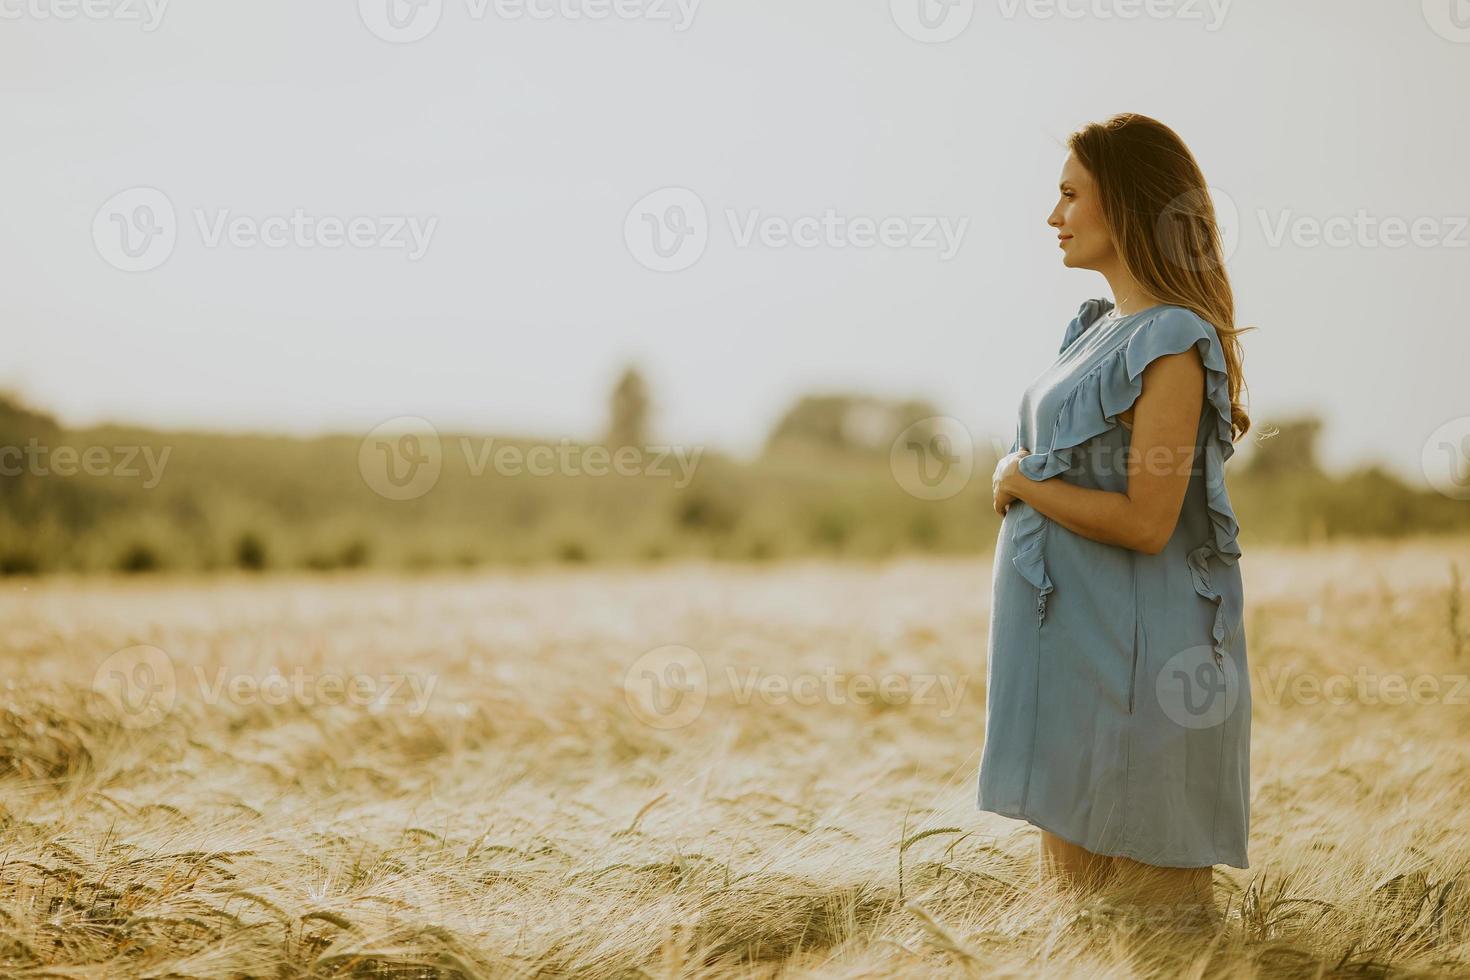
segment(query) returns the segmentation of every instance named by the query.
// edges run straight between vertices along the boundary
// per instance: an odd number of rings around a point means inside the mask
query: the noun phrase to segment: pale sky
[[[1327,417],[1322,447],[1332,469],[1377,460],[1418,481],[1421,450],[1435,428],[1470,413],[1470,112],[1470,2],[1153,0],[1154,17],[1139,0],[975,0],[932,22],[957,37],[928,43],[910,0],[606,0],[430,0],[387,21],[384,0],[209,2],[0,0],[0,157],[6,234],[0,237],[5,383],[74,426],[108,419],[169,427],[360,433],[395,415],[423,416],[442,428],[590,438],[602,425],[609,390],[625,361],[641,363],[655,393],[659,439],[749,453],[801,392],[844,389],[929,399],[980,436],[1011,436],[1020,392],[1053,359],[1064,328],[1084,298],[1109,295],[1099,275],[1064,268],[1047,219],[1071,129],[1123,109],[1151,114],[1177,129],[1240,215],[1230,267],[1245,335],[1246,373],[1256,425],[1311,409]],[[706,244],[687,268],[655,272],[635,204],[664,187],[691,190],[708,214]],[[158,213],[103,208],[116,194],[153,187],[174,210],[172,250],[146,271],[123,271],[122,221],[157,230]],[[809,247],[773,245],[782,228],[832,212],[844,230]],[[325,226],[269,248],[249,238],[298,211]],[[1391,248],[1377,224],[1418,222],[1419,242]],[[1365,216],[1337,245],[1312,240],[1315,226]],[[859,248],[861,223],[892,218],[889,242]],[[364,218],[357,244],[323,247],[352,218]],[[752,214],[776,224],[743,241]]]

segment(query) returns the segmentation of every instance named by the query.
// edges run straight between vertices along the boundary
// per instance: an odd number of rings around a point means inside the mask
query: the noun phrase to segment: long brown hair
[[[1104,216],[1110,228],[1118,255],[1133,278],[1161,303],[1188,308],[1216,328],[1227,364],[1233,438],[1237,441],[1251,426],[1241,398],[1243,354],[1238,334],[1254,327],[1236,328],[1233,294],[1225,267],[1217,216],[1203,173],[1189,149],[1172,129],[1155,119],[1135,113],[1119,113],[1102,122],[1087,124],[1068,138],[1069,149],[1095,179]]]

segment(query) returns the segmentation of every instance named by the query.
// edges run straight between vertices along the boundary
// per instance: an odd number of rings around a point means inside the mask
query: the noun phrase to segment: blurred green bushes
[[[926,501],[906,493],[890,470],[887,448],[893,438],[869,404],[862,442],[846,446],[834,437],[831,399],[803,401],[815,439],[801,439],[802,427],[788,415],[757,462],[743,463],[709,450],[701,454],[685,487],[678,466],[636,475],[503,475],[491,467],[477,473],[462,446],[483,447],[485,436],[442,433],[442,472],[431,490],[416,499],[397,501],[376,494],[358,466],[362,436],[307,438],[158,431],[109,426],[67,431],[45,416],[0,397],[0,446],[103,447],[113,466],[107,473],[41,474],[12,463],[0,477],[0,575],[85,572],[344,570],[368,568],[420,570],[497,565],[651,562],[686,557],[757,562],[804,556],[876,559],[904,553],[975,554],[992,548],[1000,522],[990,506],[990,474],[996,459],[982,454],[964,491],[946,500]],[[1470,532],[1470,504],[1415,490],[1375,467],[1334,479],[1321,473],[1310,451],[1316,423],[1308,420],[1257,446],[1244,466],[1232,462],[1229,480],[1246,541],[1309,542],[1341,537]],[[167,464],[153,487],[141,458],[133,460],[138,476],[122,475],[119,464],[126,448],[144,447]],[[903,425],[931,409],[906,402],[887,427]],[[530,451],[535,441],[495,438],[494,444]]]

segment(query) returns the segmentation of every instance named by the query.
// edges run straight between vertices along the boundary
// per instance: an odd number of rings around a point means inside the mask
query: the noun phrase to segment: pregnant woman
[[[1072,134],[1050,225],[1057,229],[1064,265],[1101,273],[1116,301],[1089,299],[1066,328],[1057,359],[1023,392],[1015,442],[994,473],[994,505],[1003,518],[994,561],[985,740],[978,783],[978,807],[1034,824],[1041,832],[1040,863],[1046,879],[1084,892],[1110,885],[1213,918],[1212,865],[1248,866],[1250,704],[1236,518],[1226,491],[1223,468],[1250,422],[1240,403],[1241,353],[1214,211],[1197,161],[1172,129],[1146,116],[1122,114]]]

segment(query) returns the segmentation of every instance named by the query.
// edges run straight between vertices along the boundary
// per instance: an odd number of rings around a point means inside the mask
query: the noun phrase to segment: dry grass
[[[9,976],[908,976],[916,974],[1267,977],[1470,975],[1470,688],[1453,691],[1467,627],[1450,595],[1452,558],[1465,567],[1465,544],[1427,542],[1296,551],[1249,549],[1245,566],[1254,706],[1252,868],[1215,870],[1223,928],[1205,934],[1108,904],[1060,897],[1039,882],[1035,829],[973,809],[982,730],[989,560],[904,562],[871,566],[798,563],[757,570],[693,564],[641,572],[598,570],[447,577],[116,582],[49,580],[0,590],[0,975]],[[205,702],[192,675],[195,664],[261,677],[267,670],[410,675],[436,684],[422,715],[408,707]],[[788,677],[825,670],[946,679],[960,699],[796,704],[741,699],[725,668]],[[643,724],[625,696],[624,679],[643,653],[669,643],[699,651],[711,676],[705,709],[683,728]],[[167,651],[180,679],[173,711],[147,726],[92,690],[99,663],[135,643]],[[1351,674],[1358,669],[1441,678],[1438,703],[1308,703],[1269,691],[1285,675]]]

